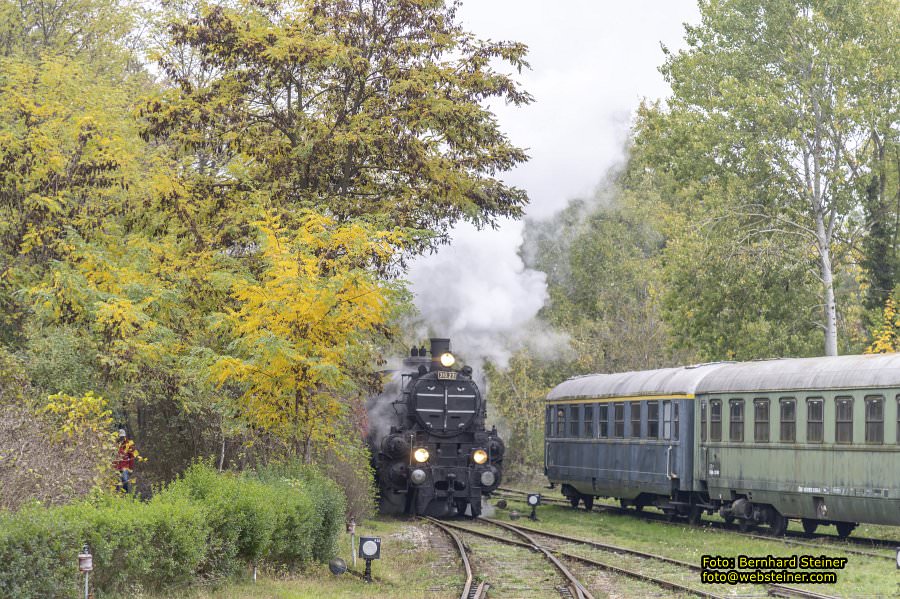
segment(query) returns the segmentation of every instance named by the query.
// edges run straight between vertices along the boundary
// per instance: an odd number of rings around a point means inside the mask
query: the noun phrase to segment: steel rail
[[[703,569],[698,565],[668,557],[585,539],[540,530],[518,524],[514,525],[483,518],[481,519],[512,529],[517,529],[552,538],[569,542],[582,544],[604,550],[629,554],[648,559],[652,559],[679,566],[698,573]],[[767,587],[770,595],[784,597],[800,597],[808,599],[835,599],[834,597],[776,583],[768,583]],[[698,592],[688,587],[681,587],[682,589],[694,593]],[[560,552],[571,556],[567,552]]]
[[[466,577],[460,599],[481,599],[482,595],[478,593],[478,589],[483,589],[484,583],[473,589],[473,571],[466,552],[466,548],[456,533],[442,523],[433,518],[425,516],[423,519],[429,522],[444,532],[451,538],[455,545],[461,558]]]
[[[532,543],[508,538],[457,524],[453,524],[449,522],[444,522],[443,525],[453,529],[479,536],[503,543],[516,546],[533,551],[542,551],[539,547]],[[578,581],[563,574],[568,578],[570,584],[569,588],[572,595],[578,599],[594,599]],[[558,561],[553,556],[547,556],[556,567]]]
[[[518,529],[514,526],[495,520],[487,518],[482,518],[482,520],[506,529],[523,538],[533,547],[544,554],[570,582],[575,591],[575,596],[580,599],[593,599],[593,597],[586,587],[566,568],[564,564],[545,547],[539,543],[528,533]]]
[[[561,550],[552,550],[539,544],[536,545],[499,536],[486,532],[459,525],[449,525],[455,528],[468,533],[493,539],[505,543],[535,549],[550,551],[571,560],[595,567],[616,574],[651,583],[662,588],[678,592],[684,592],[708,599],[727,599],[723,596],[689,587],[611,564]],[[487,521],[483,518],[478,519],[482,521]]]
[[[824,543],[814,543],[796,539],[806,534],[788,530],[789,537],[768,536],[734,530],[726,523],[707,520],[697,526],[711,528],[750,538],[773,542],[779,542],[790,545],[805,546],[818,549],[833,548],[853,554],[880,559],[895,561],[895,556],[881,554],[845,546],[843,545],[871,545],[888,549],[893,549],[900,547],[900,543],[883,539],[875,539],[859,537],[849,537],[843,540],[834,535],[818,533],[811,536],[815,539],[822,539],[830,542]],[[648,513],[615,506],[594,504],[594,510],[601,512],[610,512],[627,515],[650,521],[679,525],[679,522],[672,522],[663,514]],[[542,497],[541,502],[551,503],[570,508],[570,503],[564,500]],[[513,498],[513,494],[528,494],[523,491],[501,488],[500,490],[508,493],[507,497]]]

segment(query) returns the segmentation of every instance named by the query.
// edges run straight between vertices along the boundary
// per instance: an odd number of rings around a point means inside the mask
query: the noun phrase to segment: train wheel
[[[584,504],[585,510],[590,511],[591,511],[593,506],[594,498],[593,496],[584,496],[583,495],[582,500]]]
[[[839,537],[843,539],[848,537],[856,527],[856,523],[844,522],[837,522],[835,524],[837,531]]]
[[[782,514],[772,507],[769,517],[769,523],[770,533],[774,536],[783,536],[787,529],[788,520]]]
[[[570,496],[569,499],[570,504],[573,509],[577,509],[580,501],[581,501],[580,495],[576,495],[574,496]]]
[[[755,527],[752,522],[748,519],[741,518],[739,521],[739,528],[740,532],[745,533],[751,530]]]
[[[473,501],[469,504],[471,508],[472,520],[478,518],[481,514],[481,506],[480,502]]]
[[[812,535],[816,530],[818,526],[818,521],[811,519],[803,518],[802,523],[803,529],[806,534]]]
[[[734,523],[735,517],[730,515],[726,516],[723,516],[724,523],[730,526]]]

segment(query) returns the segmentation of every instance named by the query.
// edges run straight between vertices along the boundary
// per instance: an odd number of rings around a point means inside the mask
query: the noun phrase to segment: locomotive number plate
[[[457,371],[443,371],[439,370],[437,373],[437,378],[440,380],[457,380]]]

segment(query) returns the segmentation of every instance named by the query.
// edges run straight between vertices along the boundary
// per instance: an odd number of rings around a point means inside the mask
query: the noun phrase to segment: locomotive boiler
[[[370,440],[380,497],[381,513],[421,515],[440,517],[468,514],[475,518],[481,513],[481,499],[497,489],[501,480],[504,445],[495,428],[485,430],[486,407],[470,366],[456,367],[456,359],[450,351],[450,339],[432,338],[429,351],[424,347],[412,349],[393,385],[370,408],[370,418],[389,419],[391,424],[385,434]]]

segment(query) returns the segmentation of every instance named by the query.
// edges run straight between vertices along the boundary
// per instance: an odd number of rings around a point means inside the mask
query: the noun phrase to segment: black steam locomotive
[[[391,424],[381,435],[376,434],[371,440],[382,513],[424,515],[439,517],[469,513],[473,518],[481,514],[481,498],[496,490],[501,480],[504,445],[495,428],[485,430],[486,407],[469,365],[454,370],[455,358],[450,352],[450,339],[431,339],[430,358],[425,347],[412,349],[398,378],[374,404],[370,404],[370,421],[379,410],[383,416],[387,404],[392,408],[387,417]]]

